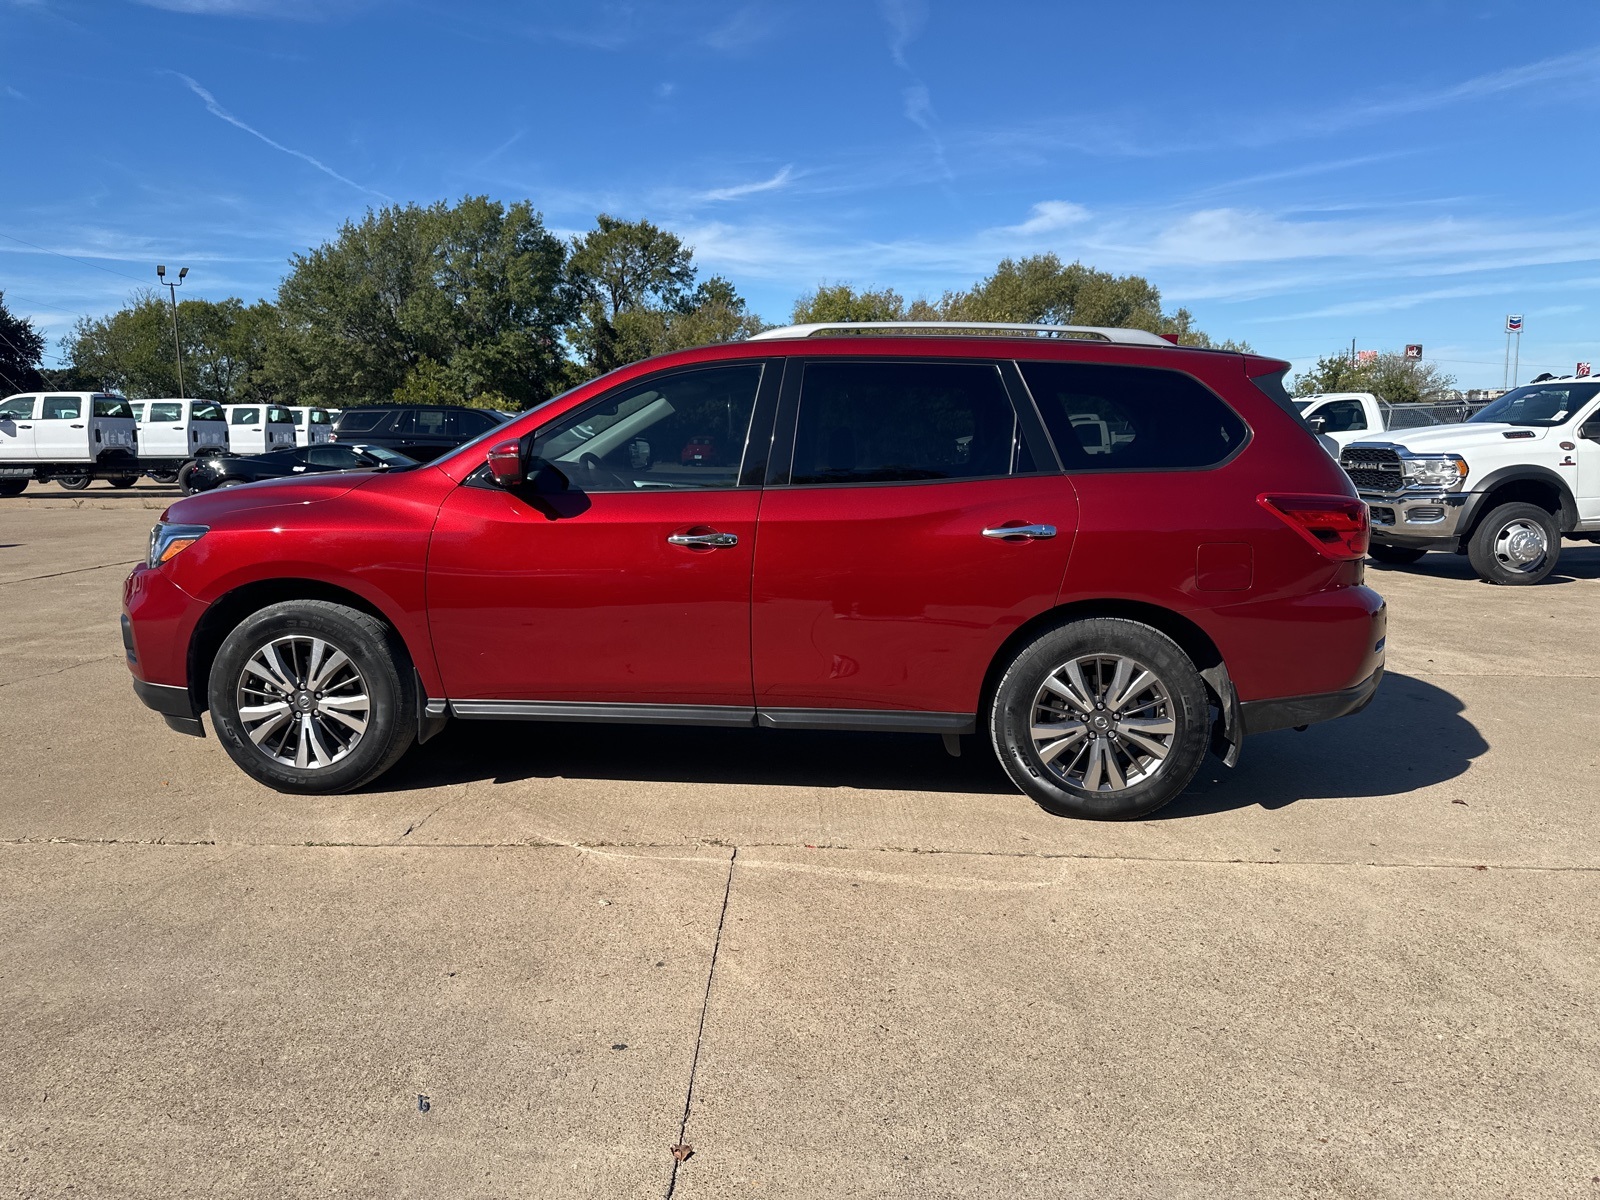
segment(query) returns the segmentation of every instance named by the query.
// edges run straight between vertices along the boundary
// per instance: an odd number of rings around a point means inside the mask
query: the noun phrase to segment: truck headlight
[[[1457,455],[1408,456],[1402,459],[1402,468],[1405,479],[1410,486],[1451,490],[1459,489],[1465,482],[1469,469],[1465,460]]]
[[[167,562],[196,542],[207,532],[209,527],[195,524],[159,523],[151,531],[146,563],[148,567],[155,568]]]

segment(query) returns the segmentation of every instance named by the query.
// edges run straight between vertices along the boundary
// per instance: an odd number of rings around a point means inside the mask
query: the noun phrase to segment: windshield
[[[385,447],[373,445],[359,445],[360,452],[372,459],[396,469],[418,465],[416,461],[408,456]]]
[[[1588,383],[1558,383],[1532,385],[1512,390],[1469,419],[1469,423],[1499,423],[1528,426],[1554,426],[1563,424],[1600,391],[1600,382]]]
[[[221,421],[225,419],[221,407],[212,402],[205,401],[191,402],[190,409],[191,420],[214,421]]]
[[[119,417],[130,418],[134,416],[131,406],[127,400],[119,396],[98,395],[93,398],[93,415],[97,417]]]

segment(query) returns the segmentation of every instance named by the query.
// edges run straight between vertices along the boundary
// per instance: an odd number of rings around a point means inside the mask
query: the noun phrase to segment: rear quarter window
[[[1035,400],[1064,467],[1069,471],[1186,470],[1209,468],[1227,459],[1242,446],[1249,433],[1244,421],[1213,392],[1193,377],[1169,370],[1081,363],[1019,362],[1019,368]]]
[[[347,411],[340,414],[334,423],[334,428],[341,434],[369,432],[375,430],[389,414],[379,411]]]

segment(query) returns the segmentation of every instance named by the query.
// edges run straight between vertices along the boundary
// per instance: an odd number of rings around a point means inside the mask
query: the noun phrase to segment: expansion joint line
[[[731,885],[738,848],[734,847],[729,857],[725,888],[709,967],[687,1087],[677,1144],[684,1145],[695,1091],[695,1084],[709,1005],[731,891]],[[675,1191],[679,1169],[684,1161],[674,1154],[670,1178],[665,1194],[666,1200],[671,1200]]]

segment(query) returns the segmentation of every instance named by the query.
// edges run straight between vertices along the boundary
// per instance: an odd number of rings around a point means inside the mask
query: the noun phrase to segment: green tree
[[[602,213],[594,229],[573,241],[569,275],[578,298],[578,316],[566,337],[579,357],[584,374],[597,375],[631,361],[672,350],[745,338],[763,327],[729,281],[717,275],[697,284],[693,252],[679,237],[646,221],[626,222]]]
[[[0,291],[0,386],[5,387],[8,393],[33,391],[48,386],[40,369],[45,341],[28,319],[12,314],[4,304],[4,293]]]
[[[73,377],[80,386],[118,390],[134,398],[178,395],[179,384],[169,299],[153,289],[136,290],[125,307],[100,319],[81,318],[62,344]],[[264,301],[248,309],[237,297],[218,301],[187,299],[178,304],[178,323],[183,355],[183,392],[227,403],[265,397],[260,374],[265,360],[265,332],[276,316]]]
[[[458,402],[523,408],[559,390],[566,374],[559,338],[574,309],[565,275],[566,249],[526,201],[504,206],[485,197],[467,197],[457,204],[389,206],[343,226],[334,240],[295,258],[278,294],[278,321],[267,340],[266,381],[282,395],[307,403],[343,404],[389,401],[403,388]]]
[[[1209,336],[1194,327],[1192,314],[1181,308],[1169,313],[1162,309],[1159,289],[1138,275],[1117,276],[1076,262],[1064,266],[1054,253],[1023,258],[1001,260],[994,272],[963,291],[946,291],[938,300],[916,299],[908,305],[894,289],[858,291],[848,284],[824,285],[798,299],[792,312],[795,323],[878,320],[929,320],[1014,322],[1139,328],[1166,335],[1176,335],[1183,345],[1217,346]],[[1221,342],[1221,349],[1249,349],[1243,342]]]
[[[1435,403],[1447,400],[1456,382],[1455,378],[1435,365],[1394,353],[1384,353],[1352,362],[1347,354],[1335,354],[1319,358],[1315,367],[1296,377],[1294,393],[1299,396],[1342,391],[1367,392],[1390,404]]]

